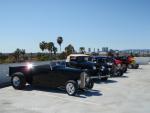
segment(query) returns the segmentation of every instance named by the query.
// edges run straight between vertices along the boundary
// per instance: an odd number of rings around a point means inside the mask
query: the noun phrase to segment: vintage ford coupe
[[[108,57],[101,56],[103,57],[99,56],[92,56],[88,59],[90,59],[90,61],[94,62],[98,65],[103,66],[108,69],[108,73],[111,74],[113,70],[113,61]]]
[[[10,67],[9,70],[9,74],[11,78],[11,82],[13,87],[20,90],[25,88],[26,84],[26,83],[38,86],[46,86],[54,88],[61,87],[65,88],[66,92],[71,96],[76,94],[79,89],[83,90],[92,89],[94,84],[93,82],[85,71],[78,69],[66,67],[65,65],[62,65],[58,62],[51,62],[50,64],[42,65],[35,66],[30,63],[25,66],[14,67]]]
[[[72,54],[68,56],[66,60],[66,65],[69,67],[80,69],[84,70],[88,70],[87,71],[91,78],[96,79],[94,78],[98,79],[96,78],[103,80],[103,81],[107,81],[107,80],[109,77],[108,73],[108,69],[103,66],[98,65],[95,63],[91,61],[89,61],[90,56],[89,55],[81,54]]]

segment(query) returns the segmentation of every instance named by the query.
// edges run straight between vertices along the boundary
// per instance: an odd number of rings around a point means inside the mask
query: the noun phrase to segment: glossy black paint
[[[106,75],[110,74],[111,70],[112,72],[113,66],[113,59],[109,57],[93,56],[92,56],[88,59],[91,61],[96,63],[97,66],[98,64],[100,68],[104,67],[104,69],[101,73],[103,74],[101,75]]]
[[[33,66],[33,68],[32,69],[28,69],[27,66],[11,67],[9,69],[9,75],[12,76],[16,73],[18,73],[18,72],[23,74],[26,79],[27,82],[32,83],[32,85],[36,85],[52,87],[56,87],[65,86],[65,84],[68,80],[72,80],[76,81],[80,79],[81,74],[83,71],[79,69],[75,69],[63,66],[64,65],[61,65],[50,67],[50,65],[49,64],[45,65]]]
[[[100,66],[96,65],[97,64],[90,61],[84,60],[85,57],[87,58],[87,56],[84,57],[84,56],[76,56],[78,57],[74,57],[73,61],[71,58],[70,61],[71,62],[66,62],[66,66],[69,67],[73,68],[80,69],[84,70],[85,68],[86,72],[89,72],[87,73],[91,76],[98,76],[99,74],[99,70],[100,72],[99,67]]]

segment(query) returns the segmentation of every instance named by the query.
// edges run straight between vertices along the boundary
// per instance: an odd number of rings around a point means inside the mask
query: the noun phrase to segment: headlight
[[[107,65],[110,65],[110,63],[107,63]]]
[[[114,65],[111,63],[107,63],[107,65]]]
[[[104,71],[105,67],[103,65],[101,68],[101,71]]]
[[[109,65],[113,65],[113,63],[109,63]]]
[[[121,64],[116,65],[120,68],[121,68]]]
[[[93,70],[96,70],[96,66],[93,66]]]
[[[89,75],[88,77],[87,75],[85,81],[87,83],[89,83],[90,79]]]
[[[111,68],[108,68],[109,71],[111,71]]]
[[[88,74],[85,72],[84,71],[84,75],[86,78]]]

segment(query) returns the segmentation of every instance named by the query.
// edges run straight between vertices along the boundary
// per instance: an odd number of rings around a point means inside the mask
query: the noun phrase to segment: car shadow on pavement
[[[25,89],[23,90],[26,91],[33,91],[34,90],[47,92],[54,93],[58,93],[67,94],[64,88],[53,88],[43,87],[35,86],[27,85]],[[76,97],[85,98],[92,96],[101,96],[102,95],[99,90],[91,90],[81,91],[79,90],[76,96]]]
[[[102,96],[103,94],[98,90],[88,90],[86,91],[82,92],[84,91],[79,91],[77,95],[76,96],[76,97],[85,98],[93,96]]]
[[[51,88],[47,87],[37,86],[27,85],[25,89],[23,90],[26,91],[33,91],[34,90],[47,92],[56,93],[65,93],[61,88],[61,90],[58,88]]]
[[[126,74],[131,73],[128,71],[126,72],[124,73]]]
[[[98,79],[96,79],[95,78],[94,83],[99,84],[106,84],[113,83],[117,83],[119,81],[113,80],[108,79],[107,81],[103,81]]]
[[[129,76],[124,75],[122,76],[114,76],[110,78],[129,78]],[[126,72],[126,74],[127,74],[127,73]]]
[[[124,76],[119,76],[115,78],[129,78],[129,76],[123,75]]]

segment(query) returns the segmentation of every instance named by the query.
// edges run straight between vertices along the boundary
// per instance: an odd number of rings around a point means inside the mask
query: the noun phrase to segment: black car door
[[[51,69],[49,65],[45,65],[47,66],[43,66],[37,67],[34,71],[33,80],[33,84],[37,85],[46,86],[52,86],[54,81],[53,77],[54,79],[54,73]]]
[[[77,67],[78,63],[75,61],[70,61],[70,67],[75,68]]]

